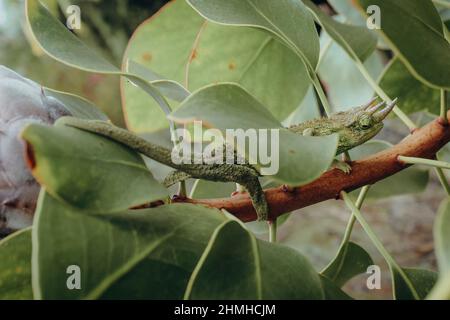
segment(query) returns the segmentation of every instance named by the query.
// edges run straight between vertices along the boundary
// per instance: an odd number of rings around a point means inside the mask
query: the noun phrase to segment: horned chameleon
[[[262,188],[259,181],[260,174],[258,170],[248,163],[240,164],[188,164],[184,163],[176,164],[172,161],[170,149],[154,144],[128,131],[115,126],[105,121],[87,120],[71,117],[66,117],[59,120],[65,125],[98,134],[109,138],[127,146],[152,159],[176,169],[173,173],[166,177],[164,184],[168,186],[189,178],[193,178],[221,182],[236,182],[246,189],[251,199],[259,220],[267,220],[269,215],[269,208]],[[396,104],[396,99],[390,103],[382,102],[374,105],[376,97],[368,103],[362,106],[333,114],[329,117],[311,120],[289,127],[291,131],[302,135],[323,136],[338,133],[339,139],[336,155],[343,153],[373,138],[383,127],[383,121]],[[349,165],[340,163],[337,167],[349,174]]]

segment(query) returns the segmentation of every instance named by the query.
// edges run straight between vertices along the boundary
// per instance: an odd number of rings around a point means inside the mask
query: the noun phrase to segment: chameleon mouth
[[[375,120],[375,121],[380,122],[384,120],[391,111],[392,111],[396,104],[398,99],[396,98],[390,103],[386,104],[386,102],[384,101],[374,106],[370,106],[365,110],[370,114],[372,115]]]

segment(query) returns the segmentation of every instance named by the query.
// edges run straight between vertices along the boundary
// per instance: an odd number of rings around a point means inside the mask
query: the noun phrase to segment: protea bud
[[[21,130],[29,123],[39,123],[52,124],[58,118],[65,115],[70,115],[61,102],[51,97],[46,96],[41,86],[34,82],[21,76],[8,68],[0,65],[0,237],[13,231],[31,225],[33,216],[40,187],[31,174],[25,163],[25,144],[19,137]]]

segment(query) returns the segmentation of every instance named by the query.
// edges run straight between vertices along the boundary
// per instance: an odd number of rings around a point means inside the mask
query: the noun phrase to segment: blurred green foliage
[[[0,0],[0,63],[47,87],[80,95],[92,101],[102,109],[116,125],[124,126],[124,122],[120,99],[119,79],[115,77],[88,73],[70,68],[59,63],[48,57],[34,42],[25,26],[24,5],[24,0]],[[82,26],[76,33],[91,46],[95,48],[116,65],[120,65],[123,53],[130,37],[136,27],[160,8],[167,0],[125,0],[117,1],[95,0],[45,0],[46,5],[65,22],[65,8],[72,4],[80,6]]]

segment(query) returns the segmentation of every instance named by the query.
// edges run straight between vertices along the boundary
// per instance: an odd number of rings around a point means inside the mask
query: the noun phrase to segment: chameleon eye
[[[370,128],[372,124],[372,120],[371,116],[364,116],[359,119],[359,124],[362,129],[368,129]]]

